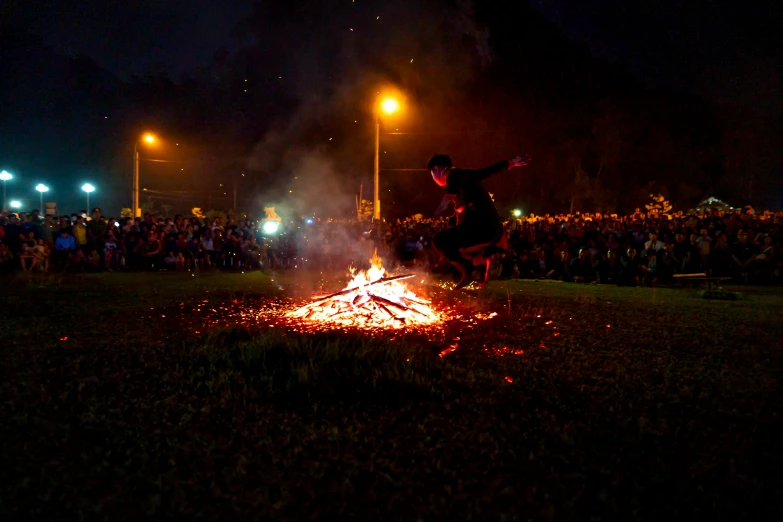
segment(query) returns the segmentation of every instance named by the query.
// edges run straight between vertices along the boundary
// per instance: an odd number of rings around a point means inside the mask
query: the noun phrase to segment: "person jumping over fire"
[[[428,170],[436,184],[447,189],[435,216],[439,217],[454,209],[453,226],[435,235],[433,239],[433,247],[456,268],[458,280],[455,289],[463,288],[471,283],[474,266],[472,261],[463,256],[462,251],[475,250],[490,246],[501,240],[503,235],[503,223],[490,195],[481,182],[490,176],[513,168],[527,165],[530,160],[527,155],[521,154],[510,160],[504,160],[484,169],[472,170],[454,168],[450,157],[446,155],[434,155],[428,163]]]

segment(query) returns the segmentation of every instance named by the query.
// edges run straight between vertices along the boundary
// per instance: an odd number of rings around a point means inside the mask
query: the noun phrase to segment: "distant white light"
[[[38,191],[42,193],[44,192],[48,192],[49,190],[49,188],[43,184],[39,184],[34,188]]]
[[[10,207],[16,209],[17,209],[21,208],[22,204],[21,202],[17,200],[12,200],[14,201],[10,201]]]
[[[82,186],[82,190],[88,193],[91,193],[95,191],[95,187],[92,185],[88,183],[87,183]]]
[[[275,221],[266,221],[263,225],[262,229],[265,234],[274,234],[278,232],[279,228],[279,224]]]
[[[7,181],[13,178],[13,176],[8,172],[4,170],[1,172],[0,173],[0,180],[5,181]]]

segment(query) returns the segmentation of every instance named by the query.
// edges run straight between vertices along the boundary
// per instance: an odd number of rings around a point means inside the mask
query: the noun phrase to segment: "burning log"
[[[420,298],[411,292],[401,281],[414,277],[414,274],[385,277],[385,272],[376,253],[371,260],[371,269],[356,274],[347,287],[339,292],[315,297],[313,301],[298,309],[288,315],[313,323],[331,323],[347,326],[377,328],[382,327],[398,328],[407,325],[431,324],[441,320],[441,316],[431,308],[428,301]]]
[[[385,284],[395,281],[412,278],[416,274],[409,274],[407,275],[403,275],[384,278],[367,284],[355,287],[347,288],[338,292],[331,294],[327,296],[318,298],[317,300],[309,304],[316,304],[320,302],[335,298],[336,297],[348,294],[355,291],[373,286]]]

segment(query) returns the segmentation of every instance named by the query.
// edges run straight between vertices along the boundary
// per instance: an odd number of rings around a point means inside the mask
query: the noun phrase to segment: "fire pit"
[[[409,289],[403,281],[416,276],[412,274],[392,276],[388,276],[376,251],[370,260],[371,266],[368,270],[357,273],[351,269],[352,279],[343,290],[328,295],[315,297],[313,301],[286,315],[308,322],[369,329],[382,328],[402,328],[435,324],[442,321],[441,315],[430,306],[430,301],[419,297]]]

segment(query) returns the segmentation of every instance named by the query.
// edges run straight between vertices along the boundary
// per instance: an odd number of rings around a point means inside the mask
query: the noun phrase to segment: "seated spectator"
[[[538,262],[530,260],[529,255],[527,251],[524,251],[519,254],[519,258],[517,262],[518,277],[524,279],[531,279],[537,277]]]
[[[173,251],[169,251],[168,255],[163,258],[164,269],[168,270],[175,269],[177,265],[177,258]]]
[[[76,242],[77,248],[86,249],[88,242],[88,237],[87,228],[84,217],[78,217],[72,231]]]
[[[42,272],[49,272],[49,261],[52,256],[52,250],[46,243],[43,239],[39,239],[35,246],[35,255],[38,256],[38,269]]]
[[[621,258],[620,262],[621,266],[620,270],[620,274],[617,281],[618,286],[639,286],[640,266],[641,261],[637,256],[637,250],[631,247],[627,250],[626,255]]]
[[[731,246],[728,242],[728,238],[725,233],[719,232],[709,255],[708,266],[714,276],[731,276],[732,272],[732,251]]]
[[[101,270],[101,257],[97,250],[98,249],[93,248],[90,253],[87,257],[87,264],[86,266],[88,270],[93,272],[97,272]]]
[[[699,248],[696,241],[699,237],[695,234],[691,234],[689,243],[687,249],[685,258],[683,262],[683,273],[688,274],[692,274],[704,272],[704,267],[701,263],[701,256]]]
[[[647,252],[647,257],[646,255],[647,262],[646,266],[642,266],[641,268],[644,273],[642,279],[642,286],[652,287],[657,283],[658,277],[658,256],[656,251],[651,247]]]
[[[766,233],[763,238],[759,253],[756,257],[756,262],[758,265],[761,282],[766,283],[771,283],[774,279],[774,272],[779,258],[777,250],[773,242],[774,238]]]
[[[22,236],[20,257],[21,268],[26,272],[32,271],[38,263],[38,257],[36,254],[36,244],[33,231],[29,231]]]
[[[55,259],[55,267],[59,269],[64,269],[69,260],[70,254],[74,252],[77,248],[76,241],[74,237],[70,235],[67,229],[64,228],[59,230],[59,234],[55,242],[55,249],[54,253]]]
[[[496,255],[497,267],[497,271],[496,273],[500,279],[509,279],[518,276],[519,274],[514,252],[512,248],[510,248]]]
[[[108,230],[103,241],[104,251],[104,259],[105,269],[109,271],[113,271],[119,267],[121,256],[121,251],[119,250],[117,241],[112,230]]]
[[[552,264],[547,258],[547,252],[542,248],[537,251],[537,258],[534,262],[533,270],[535,277],[542,278],[548,278],[553,275],[554,271]]]
[[[8,245],[4,243],[0,243],[0,272],[4,273],[14,270],[15,266],[15,258]]]
[[[552,278],[554,278],[565,281],[571,281],[572,279],[569,269],[570,259],[570,253],[566,250],[562,250],[560,253],[560,257],[558,261],[554,264]]]
[[[678,263],[677,259],[674,256],[675,243],[666,243],[665,247],[658,253],[657,272],[658,282],[665,284],[673,282],[673,275],[679,272]]]
[[[705,228],[701,228],[699,237],[696,240],[696,244],[699,249],[700,257],[702,266],[707,267],[711,250],[712,240],[707,229]]]
[[[654,231],[649,233],[649,240],[644,243],[644,251],[645,257],[651,249],[656,253],[661,250],[665,246],[663,242],[659,240],[657,232]]]
[[[732,258],[734,262],[733,271],[733,275],[735,282],[742,283],[746,283],[752,280],[755,267],[756,254],[755,245],[748,241],[748,232],[745,230],[740,230],[737,235],[738,241],[732,246]]]
[[[124,239],[121,243],[126,269],[133,271],[141,268],[141,255],[140,251],[141,239],[138,232],[132,229],[124,235]]]
[[[607,254],[607,258],[601,261],[599,268],[599,283],[604,284],[616,284],[619,278],[621,266],[615,249],[609,248]]]
[[[87,261],[84,251],[80,249],[76,249],[69,254],[69,258],[63,270],[72,270],[76,272],[80,272],[84,271]]]
[[[52,220],[52,216],[47,215],[44,217],[44,221],[40,226],[41,239],[43,239],[47,247],[51,248],[53,245],[53,236],[54,224]]]
[[[617,234],[615,233],[610,233],[610,234],[606,242],[606,248],[610,249],[615,250],[619,249],[621,245],[620,245]],[[615,255],[616,257],[616,252]]]
[[[581,283],[589,283],[595,280],[596,277],[592,262],[587,248],[581,248],[578,253],[578,257],[570,261],[569,266],[570,281]]]
[[[160,264],[162,248],[161,241],[156,237],[154,233],[150,233],[143,250],[144,250],[143,264],[145,269],[152,270],[160,268]]]

